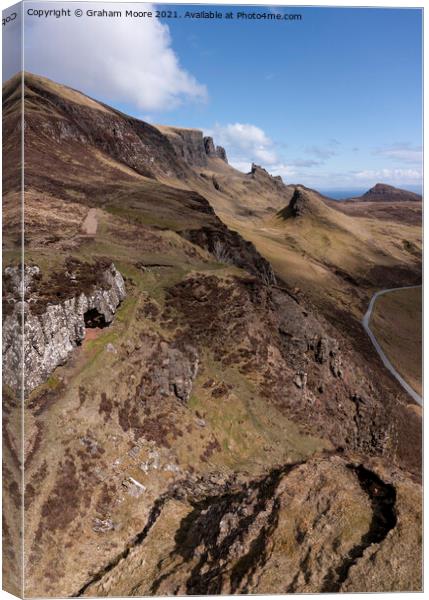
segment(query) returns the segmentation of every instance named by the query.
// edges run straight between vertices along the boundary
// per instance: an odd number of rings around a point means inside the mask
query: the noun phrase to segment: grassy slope
[[[329,305],[334,309],[338,307],[351,312],[360,319],[372,292],[383,287],[385,280],[401,285],[406,272],[419,272],[418,256],[421,251],[421,224],[410,224],[371,218],[358,218],[343,214],[326,205],[318,194],[310,191],[304,192],[309,201],[310,209],[309,213],[297,218],[282,219],[268,210],[270,200],[259,195],[256,201],[249,187],[243,191],[242,175],[231,169],[228,173],[227,181],[234,191],[234,196],[229,198],[221,194],[210,191],[208,197],[222,219],[245,238],[253,242],[260,253],[271,262],[277,274],[290,285],[299,287],[319,305]],[[244,217],[240,214],[243,208],[255,209],[256,213],[249,217]],[[289,187],[285,192],[284,199],[287,206]],[[275,202],[280,203],[281,197],[277,196]],[[347,276],[356,281],[356,286]]]
[[[380,296],[376,301],[370,325],[380,344],[396,369],[413,388],[421,395],[422,391],[422,297],[421,288],[396,291]]]
[[[257,475],[273,465],[300,460],[331,446],[328,441],[302,433],[299,427],[261,396],[251,378],[240,373],[236,365],[226,367],[216,363],[208,347],[200,356],[199,370],[188,406],[165,401],[153,409],[150,417],[143,421],[161,425],[161,439],[153,447],[142,438],[138,456],[131,461],[128,452],[136,444],[132,429],[125,433],[118,424],[114,407],[108,420],[104,423],[101,399],[105,397],[123,408],[138,386],[138,381],[147,368],[148,354],[159,339],[170,340],[177,333],[174,328],[167,328],[159,319],[144,316],[145,307],[153,303],[161,312],[164,308],[166,290],[193,273],[207,273],[221,279],[227,274],[246,275],[238,269],[220,264],[202,250],[192,245],[171,230],[155,230],[148,224],[147,215],[134,204],[131,212],[111,209],[120,205],[113,197],[105,210],[98,209],[99,225],[95,238],[75,236],[65,248],[63,239],[46,247],[36,242],[27,252],[27,260],[40,265],[44,274],[63,269],[62,263],[68,255],[89,263],[100,257],[110,257],[126,279],[127,295],[112,324],[95,339],[86,340],[72,355],[66,365],[59,367],[48,381],[33,392],[29,402],[44,409],[35,417],[27,411],[26,436],[39,435],[40,443],[36,454],[26,470],[26,482],[35,487],[35,499],[27,511],[26,543],[31,556],[31,569],[27,571],[28,594],[45,595],[50,588],[52,594],[69,595],[77,590],[87,578],[87,570],[96,571],[115,557],[124,544],[145,524],[152,501],[165,490],[172,480],[192,471],[196,476],[218,471],[228,476],[236,470]],[[60,534],[55,528],[56,504],[49,504],[53,490],[61,490],[61,476],[67,451],[75,458],[80,486],[91,493],[82,501],[71,496],[61,500],[68,507],[80,503],[79,525],[62,525]],[[92,530],[93,518],[107,515],[118,525],[118,533],[110,532],[101,546],[100,535]],[[142,503],[124,493],[123,483],[130,476],[141,482],[149,489]],[[82,454],[82,438],[94,439],[103,450],[102,458],[94,460]],[[144,474],[137,465],[148,460],[154,447],[160,455],[160,468]],[[172,539],[183,510],[180,506],[166,526],[165,537]],[[216,397],[206,383],[211,380],[229,387],[226,394]],[[106,485],[121,503],[103,505]],[[58,542],[69,547],[53,569],[52,563],[57,553]],[[49,475],[41,482],[37,479],[45,460],[49,465]],[[171,465],[178,465],[180,473],[170,472]],[[162,426],[165,422],[168,432],[162,439]],[[74,515],[71,510],[63,519],[72,519]],[[116,353],[107,350],[108,344],[113,345]]]

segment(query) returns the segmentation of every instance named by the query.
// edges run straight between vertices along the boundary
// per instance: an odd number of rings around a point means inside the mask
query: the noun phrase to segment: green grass
[[[203,415],[219,441],[222,449],[222,455],[214,455],[213,459],[234,469],[254,470],[266,463],[278,463],[298,460],[330,446],[328,441],[302,434],[297,425],[286,418],[268,401],[258,395],[256,385],[247,377],[242,376],[235,367],[226,368],[213,359],[210,352],[205,352],[201,359],[205,369],[196,379],[192,396],[189,402],[189,407]],[[204,382],[211,378],[217,382],[224,382],[233,386],[229,395],[215,398],[211,395],[211,390],[203,387]]]
[[[135,208],[123,206],[119,206],[114,204],[109,204],[104,207],[105,210],[112,215],[121,217],[132,222],[132,223],[158,227],[173,230],[179,230],[184,227],[181,222],[167,215],[157,214],[154,212],[147,212],[141,208]]]

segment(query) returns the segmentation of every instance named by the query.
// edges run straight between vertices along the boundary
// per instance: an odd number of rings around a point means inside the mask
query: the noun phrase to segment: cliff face
[[[40,274],[38,267],[25,267],[26,294],[22,303],[19,290],[20,275],[18,269],[10,267],[5,269],[5,277],[10,279],[12,286],[12,293],[8,299],[12,312],[5,318],[3,326],[3,360],[4,380],[15,392],[20,393],[22,366],[25,373],[25,387],[24,394],[28,395],[34,388],[43,383],[54,369],[65,362],[71,353],[84,339],[86,326],[105,326],[110,324],[119,305],[126,295],[124,280],[113,264],[100,275],[99,287],[88,293],[80,293],[59,303],[49,303],[41,314],[33,314],[32,309],[32,293],[38,294],[33,285],[34,277]],[[23,310],[24,330],[22,326],[22,312]],[[24,363],[22,359],[22,351],[24,355]],[[22,347],[23,333],[24,342]]]
[[[229,230],[227,227],[223,226],[218,228],[208,227],[204,227],[197,229],[183,232],[184,237],[193,243],[203,248],[212,254],[219,262],[234,265],[245,270],[254,275],[261,281],[267,285],[276,284],[276,278],[273,270],[269,262],[260,255],[252,243],[245,240],[236,232]]]
[[[207,165],[207,157],[204,145],[202,131],[194,129],[176,128],[172,127],[160,126],[159,129],[167,138],[173,147],[176,154],[186,163],[192,166],[202,167]]]
[[[52,151],[56,147],[58,152],[66,151],[75,155],[78,147],[86,147],[79,155],[83,158],[93,151],[104,153],[136,173],[152,179],[160,175],[184,179],[189,173],[189,169],[184,161],[180,159],[167,139],[156,127],[98,103],[83,95],[72,90],[67,94],[61,94],[61,87],[46,79],[26,74],[24,91],[27,102],[27,110],[25,114],[26,147],[32,149],[33,156],[28,165],[28,184],[32,178],[39,179],[40,173],[31,169],[33,161],[43,161],[43,157],[39,157],[39,150]],[[13,78],[9,83],[4,96],[4,106],[7,113],[13,114],[13,108],[16,101],[16,90],[21,80]],[[6,121],[6,133],[9,141],[19,134],[18,130],[12,131],[13,119]]]
[[[158,129],[163,133],[170,142],[178,156],[187,164],[191,167],[206,167],[208,163],[207,158],[219,158],[228,163],[225,148],[215,145],[212,137],[203,137],[203,132],[200,130],[157,125]]]
[[[227,163],[228,163],[227,157],[225,149],[221,146],[215,146],[214,142],[212,137],[204,137],[204,143],[205,151],[207,156],[220,159]]]
[[[251,170],[248,175],[250,178],[260,182],[262,182],[271,187],[279,188],[281,189],[284,185],[283,181],[281,176],[274,176],[270,174],[267,170],[260,166],[252,162]]]

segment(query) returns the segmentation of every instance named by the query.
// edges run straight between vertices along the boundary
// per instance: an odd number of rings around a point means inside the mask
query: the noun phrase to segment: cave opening
[[[101,328],[105,328],[110,324],[106,320],[103,314],[99,312],[96,308],[94,308],[87,311],[84,315],[85,329]]]

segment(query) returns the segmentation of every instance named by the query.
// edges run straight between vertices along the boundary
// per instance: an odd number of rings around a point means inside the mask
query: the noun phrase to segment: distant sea
[[[366,192],[370,188],[359,188],[355,189],[317,189],[320,193],[329,197],[335,200],[339,200],[351,198],[360,196]],[[396,186],[402,189],[417,193],[422,195],[422,188],[419,186]]]
[[[323,189],[317,190],[322,194],[336,200],[340,200],[348,198],[351,198],[359,196],[368,191],[368,188],[361,188],[363,189],[343,190],[337,190],[339,189],[329,190]]]

